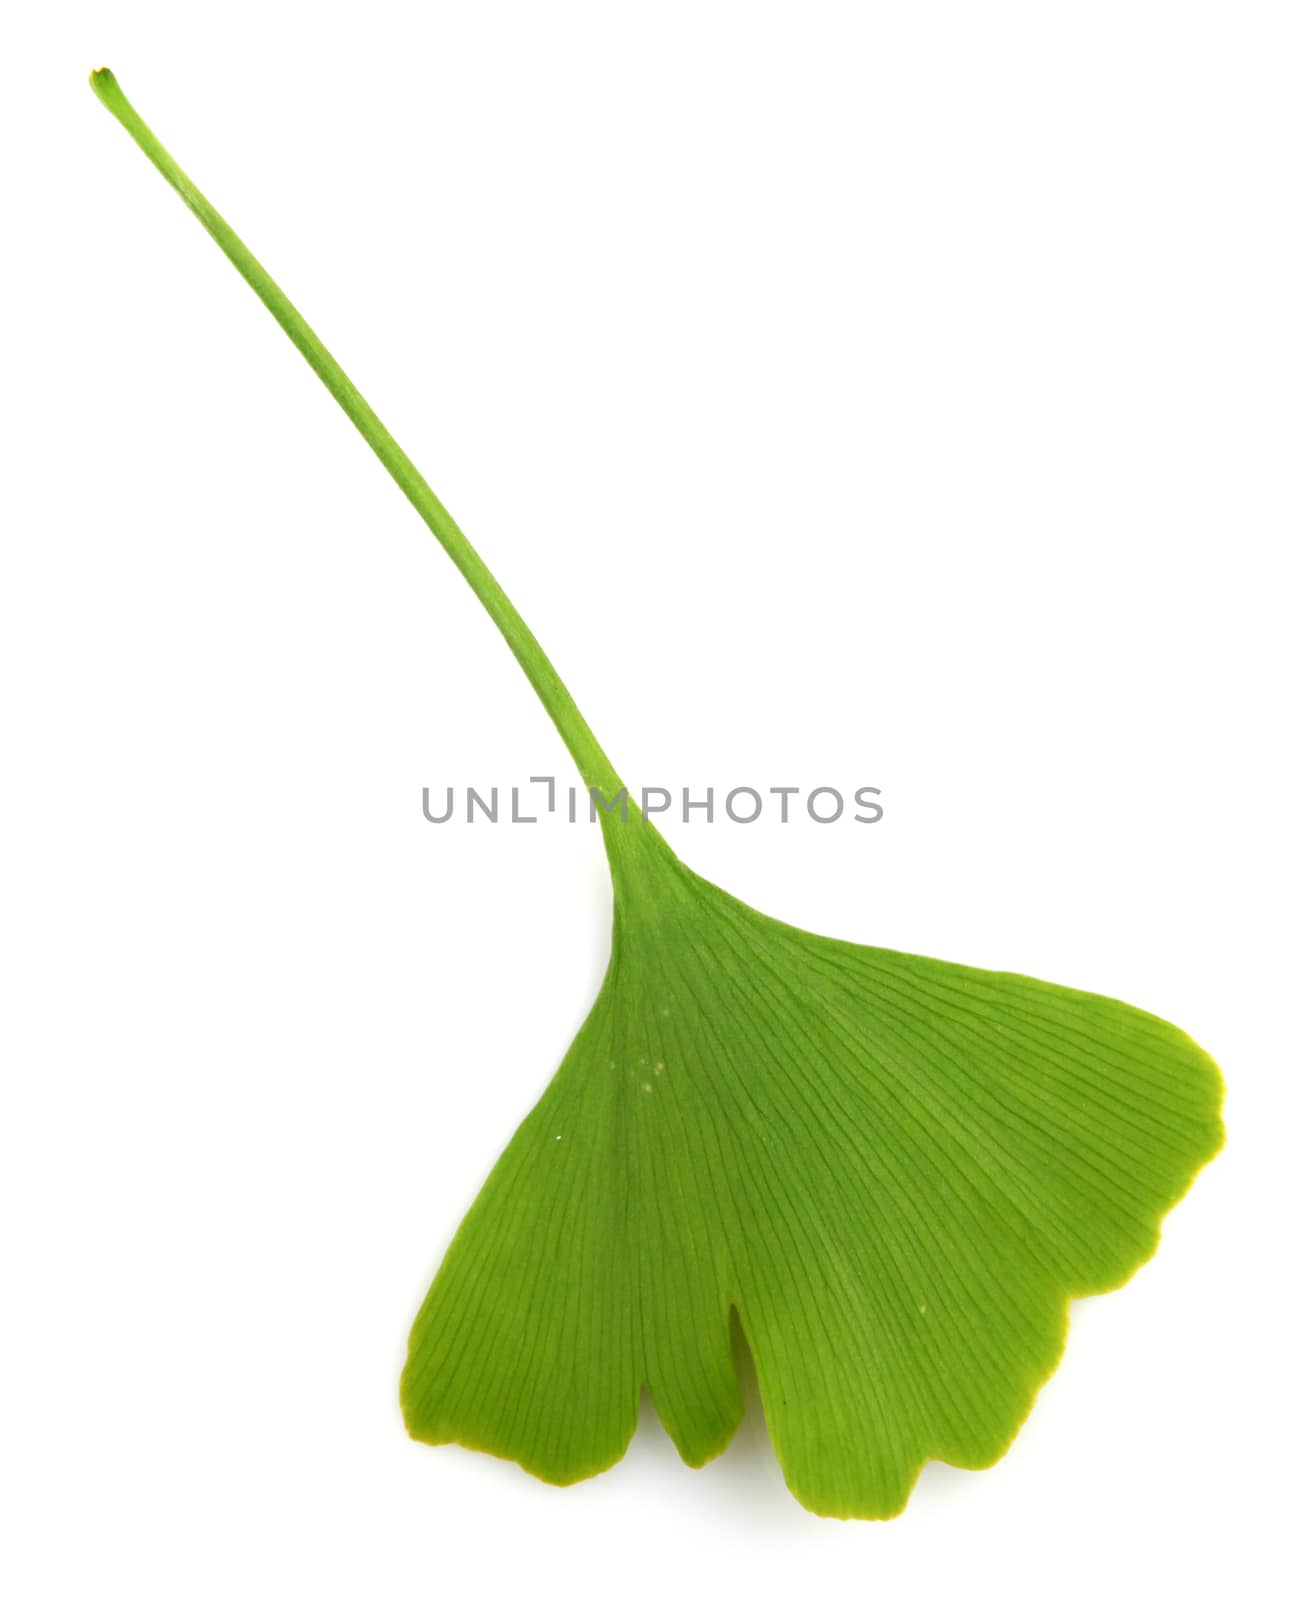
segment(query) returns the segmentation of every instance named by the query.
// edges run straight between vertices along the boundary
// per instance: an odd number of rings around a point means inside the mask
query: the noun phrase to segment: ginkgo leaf
[[[753,1355],[771,1437],[790,1488],[807,1507],[827,1515],[885,1517],[900,1511],[925,1460],[982,1468],[1002,1455],[1063,1350],[1069,1297],[1115,1288],[1155,1251],[1160,1219],[1221,1142],[1219,1075],[1210,1059],[1173,1026],[1118,1002],[1034,981],[821,938],[762,916],[689,871],[659,842],[619,887],[612,959],[601,994],[550,1087],[515,1135],[457,1234],[414,1326],[401,1397],[411,1434],[434,1444],[454,1440],[516,1460],[543,1479],[563,1484],[608,1467],[627,1449],[643,1387],[686,1462],[699,1466],[724,1449],[741,1416],[729,1318],[736,1311]]]
[[[1069,1298],[1116,1288],[1156,1249],[1161,1219],[1223,1142],[1220,1075],[1207,1055],[1172,1025],[1117,1001],[1037,981],[819,937],[763,916],[689,870],[632,804],[600,815],[616,892],[611,960],[601,993],[550,1086],[514,1136],[453,1240],[412,1331],[400,1397],[410,1434],[429,1443],[456,1442],[512,1459],[546,1481],[566,1484],[606,1469],[626,1451],[645,1389],[685,1462],[700,1466],[723,1450],[741,1418],[734,1321],[751,1350],[771,1438],[791,1491],[814,1512],[851,1518],[899,1513],[925,1460],[984,1468],[1002,1455],[1062,1352]],[[139,119],[110,73],[97,72],[94,90],[189,205],[328,387],[483,601],[560,731],[586,783],[611,797],[624,787],[544,653],[464,535],[292,304]]]

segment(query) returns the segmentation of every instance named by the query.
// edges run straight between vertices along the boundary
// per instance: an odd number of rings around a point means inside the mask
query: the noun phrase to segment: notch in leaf
[[[600,817],[616,895],[611,958],[599,997],[548,1089],[517,1131],[453,1240],[412,1331],[400,1396],[409,1433],[429,1443],[457,1442],[512,1459],[550,1483],[569,1483],[608,1468],[626,1451],[644,1387],[685,1461],[699,1466],[723,1451],[741,1416],[730,1322],[736,1314],[752,1351],[771,1438],[792,1493],[822,1515],[883,1518],[900,1512],[926,1459],[984,1468],[1002,1455],[1063,1350],[1069,1298],[1118,1287],[1155,1251],[1161,1219],[1223,1142],[1220,1075],[1208,1055],[1169,1023],[1116,1001],[1032,980],[823,938],[766,918],[689,870],[633,805]],[[314,369],[483,602],[562,736],[585,784],[610,795],[624,787],[539,644],[441,503],[282,291],[143,123],[107,70],[92,76],[94,91],[188,205]]]

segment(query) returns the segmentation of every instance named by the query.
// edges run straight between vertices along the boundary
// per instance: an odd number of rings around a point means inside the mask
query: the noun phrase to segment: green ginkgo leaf
[[[1161,1219],[1223,1142],[1220,1075],[1209,1057],[1171,1024],[1116,1001],[1036,981],[818,937],[763,916],[690,871],[631,803],[600,816],[616,893],[611,959],[601,993],[548,1090],[515,1134],[453,1240],[412,1331],[400,1397],[410,1434],[429,1443],[456,1442],[512,1459],[548,1482],[569,1483],[606,1469],[625,1453],[645,1388],[686,1463],[699,1466],[723,1451],[741,1417],[734,1344],[737,1323],[751,1350],[771,1437],[791,1491],[811,1510],[840,1517],[888,1517],[900,1511],[925,1460],[984,1468],[1002,1455],[1062,1352],[1069,1299],[1118,1287],[1156,1250]],[[487,607],[559,729],[586,784],[611,797],[624,788],[539,645],[439,501],[274,281],[161,147],[105,70],[92,76],[94,90],[189,205],[332,392]]]

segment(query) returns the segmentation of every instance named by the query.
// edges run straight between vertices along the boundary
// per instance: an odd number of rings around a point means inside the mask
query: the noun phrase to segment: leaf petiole
[[[179,195],[300,352],[453,561],[498,628],[558,730],[586,786],[612,796],[623,784],[542,646],[445,506],[299,311],[255,255],[177,163],[136,111],[109,68],[92,72],[89,83],[100,100]]]

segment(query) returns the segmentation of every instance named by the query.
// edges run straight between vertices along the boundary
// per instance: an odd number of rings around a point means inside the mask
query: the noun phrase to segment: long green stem
[[[584,783],[611,798],[623,785],[539,642],[443,504],[313,330],[246,245],[177,164],[135,110],[108,69],[90,75],[93,91],[191,210],[311,366],[461,572],[501,632],[567,746]]]

